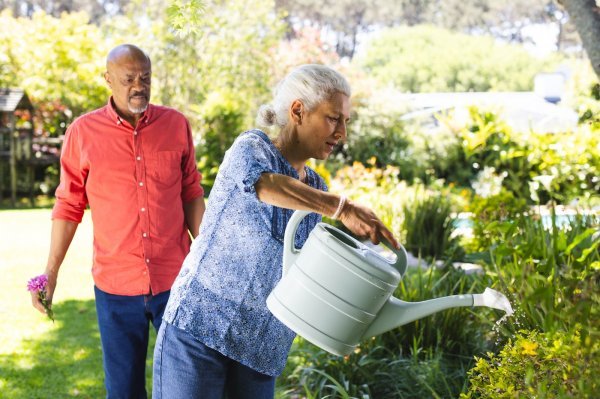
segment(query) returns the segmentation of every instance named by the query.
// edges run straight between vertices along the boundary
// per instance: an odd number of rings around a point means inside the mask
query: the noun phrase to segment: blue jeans
[[[233,360],[206,346],[186,332],[166,322],[160,328],[156,342],[154,355],[153,386],[153,399],[223,399],[270,399],[274,398],[275,378],[258,372]]]
[[[169,297],[169,291],[154,295],[125,296],[109,294],[95,287],[96,307],[102,347],[107,399],[146,399],[147,395],[145,387],[145,368],[149,335],[149,324],[152,323],[157,331],[160,326],[165,307]]]

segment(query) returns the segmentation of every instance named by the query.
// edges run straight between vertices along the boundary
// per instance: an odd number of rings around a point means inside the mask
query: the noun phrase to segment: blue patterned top
[[[240,135],[226,154],[209,197],[199,234],[192,247],[172,288],[170,298],[162,319],[184,330],[203,343],[228,357],[264,374],[276,376],[282,373],[295,334],[275,318],[266,307],[266,299],[281,277],[284,232],[293,211],[269,205],[258,200],[254,186],[262,173],[276,173],[298,178],[298,174],[261,130],[251,130]],[[322,220],[320,214],[312,213],[301,221],[295,239],[296,246],[301,247],[316,224]],[[308,185],[320,190],[328,190],[323,180],[313,169],[306,167]]]

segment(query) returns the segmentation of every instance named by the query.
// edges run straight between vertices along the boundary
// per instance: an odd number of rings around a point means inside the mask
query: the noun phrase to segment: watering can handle
[[[395,262],[391,266],[395,268],[399,272],[402,277],[406,271],[407,265],[407,253],[404,247],[401,244],[399,249],[396,249],[386,238],[381,238],[381,243],[391,250],[391,251],[395,253],[396,257]]]
[[[292,215],[285,230],[283,250],[283,263],[282,276],[285,276],[298,256],[300,252],[295,246],[295,238],[296,232],[300,223],[304,218],[306,216],[312,212],[297,210]]]

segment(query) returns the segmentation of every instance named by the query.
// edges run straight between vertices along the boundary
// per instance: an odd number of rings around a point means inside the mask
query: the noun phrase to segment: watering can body
[[[338,229],[325,223],[320,223],[314,228],[301,250],[295,249],[294,238],[299,222],[310,212],[296,211],[290,219],[285,233],[282,278],[267,299],[267,307],[280,321],[295,332],[314,344],[334,354],[347,356],[363,340],[443,309],[460,306],[485,305],[473,295],[459,295],[412,303],[402,301],[392,296],[407,267],[407,255],[405,250],[390,248],[397,256],[393,263],[357,240]]]

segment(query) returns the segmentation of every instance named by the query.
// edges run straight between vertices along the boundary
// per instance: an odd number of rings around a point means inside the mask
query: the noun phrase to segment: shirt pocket
[[[159,151],[154,153],[146,155],[147,160],[146,167],[146,174],[150,176],[156,183],[162,186],[171,186],[181,181],[182,171],[181,167],[182,159],[182,153],[179,151]]]

